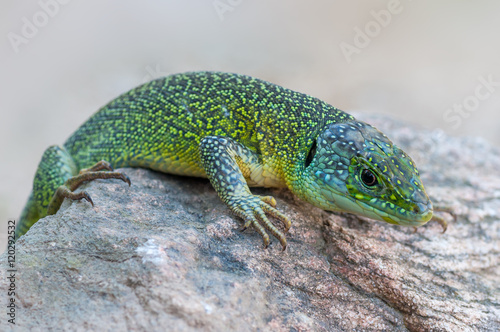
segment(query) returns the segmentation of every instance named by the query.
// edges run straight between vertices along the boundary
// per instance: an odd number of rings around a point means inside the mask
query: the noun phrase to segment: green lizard
[[[290,219],[275,208],[276,202],[273,197],[252,195],[248,186],[277,187],[288,187],[295,195],[325,210],[350,212],[394,224],[417,227],[434,218],[446,228],[444,219],[434,214],[432,205],[420,180],[418,171],[412,159],[375,128],[316,98],[254,78],[237,74],[210,72],[194,72],[174,75],[144,84],[116,98],[97,112],[72,135],[63,146],[51,146],[45,151],[35,175],[32,192],[24,209],[16,230],[16,239],[23,234],[39,219],[57,212],[64,198],[85,199],[94,205],[88,193],[74,191],[84,182],[99,178],[118,178],[130,184],[128,177],[122,173],[113,171],[111,164],[116,167],[141,167],[178,175],[207,177],[220,197],[234,213],[244,220],[244,228],[252,226],[262,237],[266,248],[270,241],[268,231],[280,241],[284,249],[287,244],[284,233],[291,227]],[[284,232],[270,222],[269,215],[284,223]]]

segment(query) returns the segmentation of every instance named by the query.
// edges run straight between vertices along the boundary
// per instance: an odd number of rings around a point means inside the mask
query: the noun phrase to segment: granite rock
[[[286,190],[254,188],[253,193],[275,196],[279,209],[292,219],[292,227],[287,235],[288,247],[284,253],[276,239],[268,249],[263,249],[262,238],[252,229],[240,233],[242,222],[224,206],[207,180],[167,175],[141,169],[122,169],[132,180],[131,188],[117,180],[97,180],[82,187],[92,196],[95,208],[85,201],[71,202],[66,200],[58,213],[42,219],[16,243],[16,330],[44,331],[50,328],[55,330],[146,331],[351,331],[382,330],[405,331],[500,331],[500,221],[500,151],[481,139],[448,137],[441,132],[412,127],[383,117],[369,117],[369,121],[384,132],[413,157],[419,167],[425,187],[435,204],[452,207],[458,217],[443,235],[439,224],[431,223],[417,229],[396,226],[348,214],[326,212],[301,201]],[[6,299],[8,284],[6,269],[0,269],[0,291]],[[13,329],[4,316],[0,324],[2,330]],[[8,257],[6,252],[0,258],[1,266],[6,266]]]

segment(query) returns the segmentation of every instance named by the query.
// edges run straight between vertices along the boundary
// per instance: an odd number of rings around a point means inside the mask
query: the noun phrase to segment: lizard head
[[[405,226],[421,226],[432,218],[433,212],[432,204],[425,191],[415,164],[407,154],[395,145],[382,133],[370,125],[359,121],[353,120],[348,122],[327,125],[310,147],[303,170],[302,182],[304,191],[298,194],[311,203],[326,210],[335,211],[344,211],[362,215],[374,219]]]

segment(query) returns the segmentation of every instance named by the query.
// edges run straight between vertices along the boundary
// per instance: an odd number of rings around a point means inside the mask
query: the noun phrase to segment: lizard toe
[[[265,248],[270,244],[270,238],[267,232],[271,233],[276,238],[279,240],[284,250],[286,248],[287,244],[286,238],[283,232],[276,227],[269,219],[267,215],[274,217],[282,221],[285,227],[285,233],[290,228],[291,224],[288,218],[283,214],[270,205],[270,203],[276,203],[275,199],[270,196],[252,196],[254,195],[248,197],[248,199],[239,199],[237,204],[233,204],[232,210],[245,221],[241,231],[245,230],[251,226],[262,236]]]
[[[251,224],[254,228],[261,236],[263,239],[265,249],[266,248],[269,246],[270,242],[270,238],[266,231],[265,232],[265,228],[254,218],[251,222]]]
[[[268,204],[273,207],[276,207],[276,203],[277,205],[275,198],[272,196],[263,196],[255,195],[258,197],[264,202]]]
[[[283,248],[283,250],[286,248],[287,244],[286,238],[284,234],[279,230],[270,222],[265,213],[263,210],[260,209],[255,211],[255,214],[257,218],[262,224],[273,236],[279,240]]]

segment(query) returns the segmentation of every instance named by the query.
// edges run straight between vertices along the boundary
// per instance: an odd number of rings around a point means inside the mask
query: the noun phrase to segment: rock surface
[[[284,253],[276,239],[267,250],[262,249],[262,240],[254,230],[240,231],[241,221],[229,212],[206,180],[165,175],[141,169],[122,169],[132,180],[131,188],[117,180],[95,181],[84,186],[95,202],[95,209],[86,202],[65,202],[57,214],[40,220],[16,245],[16,330],[42,330],[159,331],[167,330],[178,331],[345,331],[385,330],[406,331],[500,331],[500,220],[500,152],[480,139],[448,137],[438,131],[433,132],[415,128],[383,118],[368,119],[411,155],[419,167],[428,192],[436,204],[451,206],[458,215],[458,222],[451,221],[446,233],[442,234],[439,224],[429,223],[416,231],[347,214],[328,213],[301,201],[285,190],[252,189],[254,193],[275,195],[280,209],[294,221],[287,236],[289,245]],[[6,298],[8,284],[6,269],[0,269],[0,293]],[[12,329],[4,315],[0,330]],[[6,267],[7,253],[0,256],[1,265]]]

